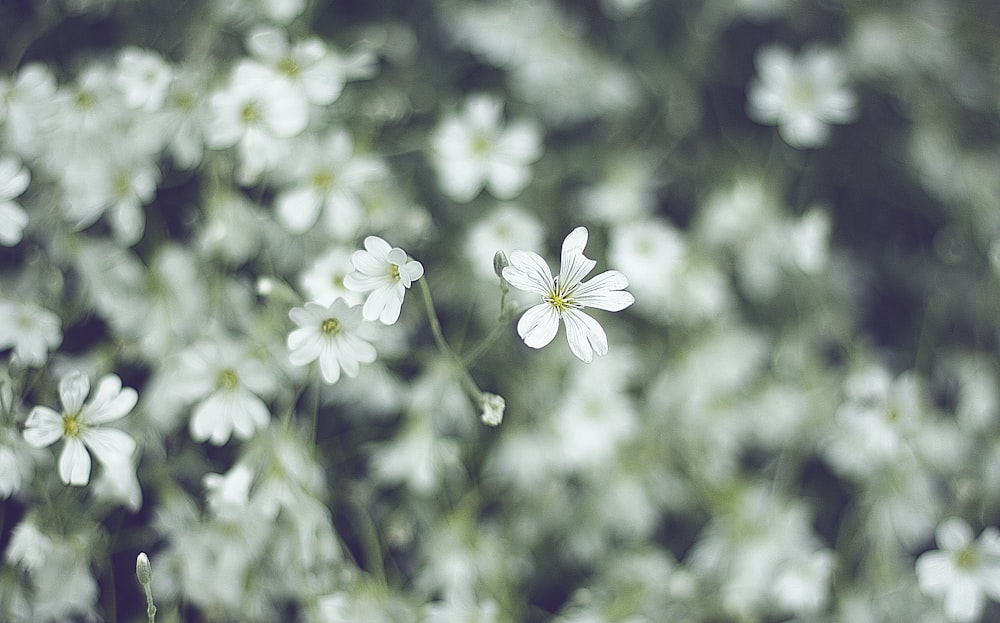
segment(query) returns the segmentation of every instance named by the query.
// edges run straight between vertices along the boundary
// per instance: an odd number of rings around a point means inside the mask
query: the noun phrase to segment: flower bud
[[[499,277],[503,280],[502,272],[505,267],[509,265],[509,261],[504,251],[498,250],[495,254],[493,260],[493,267],[496,274]]]
[[[490,426],[497,426],[502,422],[505,409],[505,399],[498,395],[490,393],[483,393],[481,400],[481,405],[482,409],[481,420],[486,424]]]
[[[149,586],[151,582],[151,565],[148,556],[144,553],[139,553],[136,562],[136,576],[141,585],[145,586]]]

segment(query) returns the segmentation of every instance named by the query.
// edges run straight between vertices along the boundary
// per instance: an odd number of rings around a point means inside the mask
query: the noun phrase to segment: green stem
[[[465,362],[450,346],[444,336],[426,279],[422,279],[418,281],[423,296],[425,309],[435,341],[440,351],[451,360],[455,367],[463,386],[473,399],[479,402],[482,398],[483,394],[469,372]]]

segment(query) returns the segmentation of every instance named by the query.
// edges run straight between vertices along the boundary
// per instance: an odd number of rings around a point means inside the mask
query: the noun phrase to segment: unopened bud
[[[497,426],[502,422],[505,409],[505,399],[501,396],[490,393],[483,393],[481,400],[481,408],[482,406],[481,420],[486,424],[490,426]]]
[[[498,250],[495,254],[493,260],[493,265],[496,275],[503,280],[502,270],[510,264],[504,251]]]
[[[148,556],[144,553],[139,553],[136,562],[136,576],[141,585],[145,586],[149,586],[151,582],[151,565]]]

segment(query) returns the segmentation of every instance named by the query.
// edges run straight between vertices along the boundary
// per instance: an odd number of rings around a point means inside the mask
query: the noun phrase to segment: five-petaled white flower
[[[926,552],[917,559],[915,570],[920,588],[925,594],[943,597],[944,611],[950,620],[963,622],[977,620],[982,614],[987,596],[995,600],[1000,600],[1000,534],[995,527],[987,527],[978,538],[974,539],[970,526],[962,518],[952,517],[943,521],[936,530],[936,541],[940,549]]]
[[[569,345],[573,354],[585,362],[592,362],[594,352],[601,356],[608,352],[607,336],[598,322],[580,310],[591,307],[608,311],[619,311],[634,303],[634,297],[623,289],[629,285],[626,276],[617,270],[607,270],[584,283],[583,279],[597,263],[582,253],[588,239],[588,230],[579,226],[565,238],[562,248],[559,276],[553,277],[547,264],[539,255],[530,251],[514,251],[510,256],[510,263],[502,271],[503,278],[513,286],[524,291],[541,295],[542,302],[528,309],[518,322],[517,329],[525,344],[533,348],[541,348],[551,342],[557,332],[560,319],[565,322]]]
[[[322,375],[326,382],[331,384],[339,381],[341,370],[350,377],[357,376],[361,363],[373,363],[377,354],[375,348],[357,333],[362,321],[357,307],[349,307],[344,300],[338,299],[328,306],[307,302],[304,307],[290,309],[289,316],[298,327],[288,335],[287,345],[291,352],[289,358],[293,365],[304,366],[318,359]]]
[[[391,247],[384,239],[374,236],[368,236],[364,242],[365,250],[354,251],[351,258],[355,271],[345,276],[344,283],[348,289],[359,292],[369,292],[363,307],[363,318],[368,321],[378,320],[387,325],[394,324],[398,319],[406,289],[423,275],[424,269],[420,262],[408,258],[404,250],[397,247]]]
[[[126,464],[136,448],[135,440],[123,431],[111,428],[101,428],[103,424],[120,419],[130,412],[136,404],[138,397],[134,389],[122,387],[121,379],[115,374],[106,375],[100,380],[96,393],[88,404],[83,404],[91,389],[89,377],[81,371],[73,371],[60,380],[59,391],[63,409],[62,414],[42,405],[34,407],[27,418],[24,439],[35,448],[47,447],[63,437],[64,444],[59,460],[59,475],[63,482],[70,485],[85,485],[90,481],[91,459],[88,449],[106,466],[117,466]]]

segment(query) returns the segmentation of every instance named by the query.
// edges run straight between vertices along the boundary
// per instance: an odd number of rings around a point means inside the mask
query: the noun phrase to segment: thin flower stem
[[[482,399],[483,394],[469,372],[465,362],[451,347],[445,338],[439,321],[426,278],[418,281],[424,301],[425,309],[435,341],[440,351],[448,357],[456,367],[461,382],[466,390],[474,400],[478,402]]]

